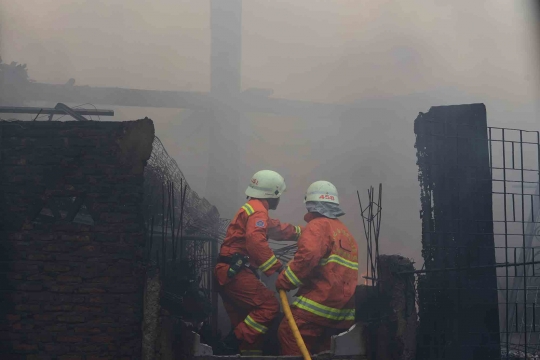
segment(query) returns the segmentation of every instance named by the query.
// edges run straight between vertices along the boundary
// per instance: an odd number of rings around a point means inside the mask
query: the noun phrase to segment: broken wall
[[[418,318],[415,304],[414,269],[413,263],[408,259],[398,255],[380,255],[378,262],[378,287],[362,285],[356,287],[356,321],[363,325],[363,341],[365,341],[367,356],[368,360],[414,360],[416,355],[416,332],[418,324]]]
[[[103,358],[136,359],[141,357],[141,325],[143,309],[144,271],[142,266],[144,239],[141,205],[143,194],[143,171],[152,149],[154,126],[150,119],[128,122],[4,122],[0,123],[0,338],[0,359],[47,359],[51,358],[92,359]]]

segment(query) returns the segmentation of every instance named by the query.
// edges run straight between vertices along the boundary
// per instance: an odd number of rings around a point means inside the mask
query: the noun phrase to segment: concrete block
[[[336,356],[346,356],[359,355],[366,356],[366,349],[365,338],[363,332],[363,328],[361,324],[357,323],[358,324],[353,325],[349,330],[336,336],[332,336],[331,345],[331,352]]]
[[[192,332],[193,338],[194,339],[193,344],[193,352],[194,356],[206,356],[213,355],[213,351],[211,346],[205,344],[200,342],[200,335],[194,332]]]

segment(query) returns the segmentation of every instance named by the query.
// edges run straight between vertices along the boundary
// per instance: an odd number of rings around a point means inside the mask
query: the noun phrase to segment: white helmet
[[[252,177],[249,185],[245,192],[248,197],[265,199],[263,198],[279,198],[282,194],[285,191],[286,187],[284,179],[281,175],[274,171],[268,170],[261,170],[254,174]]]
[[[309,186],[306,192],[304,202],[311,201],[329,202],[339,205],[339,201],[338,194],[336,187],[331,183],[327,181],[316,181]]]

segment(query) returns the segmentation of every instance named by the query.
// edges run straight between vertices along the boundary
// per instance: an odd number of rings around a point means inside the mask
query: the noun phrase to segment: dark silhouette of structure
[[[467,105],[432,107],[428,113],[419,115],[415,122],[416,144],[421,189],[422,219],[422,254],[425,264],[425,273],[420,277],[418,286],[420,319],[418,359],[441,359],[484,360],[500,358],[499,319],[495,250],[493,229],[492,182],[486,113],[484,104]]]

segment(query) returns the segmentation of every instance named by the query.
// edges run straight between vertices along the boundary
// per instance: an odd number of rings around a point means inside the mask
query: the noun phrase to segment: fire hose
[[[286,294],[284,290],[279,290],[279,292],[284,312],[294,336],[298,346],[303,356],[304,360],[312,360],[296,324],[293,317],[291,312]]]

